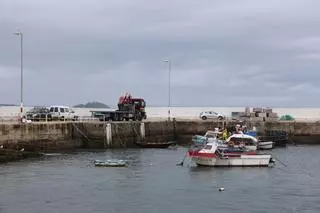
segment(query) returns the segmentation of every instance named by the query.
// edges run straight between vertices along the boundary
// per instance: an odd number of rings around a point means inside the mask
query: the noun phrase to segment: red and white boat
[[[242,167],[251,166],[267,166],[274,161],[269,154],[260,154],[249,150],[244,147],[237,147],[239,148],[231,147],[218,147],[217,143],[212,142],[206,144],[203,149],[191,150],[188,151],[189,156],[193,162],[195,162],[199,166],[216,166],[214,167],[223,166],[244,166]]]

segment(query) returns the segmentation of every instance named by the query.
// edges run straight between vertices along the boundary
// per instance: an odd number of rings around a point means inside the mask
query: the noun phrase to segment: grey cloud
[[[0,3],[0,93],[3,102],[19,102],[19,39],[11,34],[19,27],[25,35],[25,101],[29,104],[74,104],[91,100],[98,100],[113,105],[121,93],[130,91],[135,95],[145,97],[150,105],[166,105],[168,101],[168,65],[162,61],[168,58],[172,59],[172,104],[177,105],[222,105],[245,106],[249,104],[278,106],[295,105],[319,105],[317,98],[319,73],[320,37],[318,8],[320,3],[314,0],[300,1],[285,0],[259,1],[252,0],[230,1],[217,1],[208,0],[200,1],[178,0],[174,1],[118,0],[107,1],[91,0],[64,1],[4,0]]]

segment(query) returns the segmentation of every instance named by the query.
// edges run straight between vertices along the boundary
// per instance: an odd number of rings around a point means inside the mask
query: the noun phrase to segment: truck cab
[[[105,111],[91,111],[93,117],[97,118],[101,121],[122,121],[126,120],[127,121],[131,120],[135,121],[137,120],[142,121],[142,120],[147,118],[145,110],[146,104],[145,100],[141,98],[132,98],[130,94],[126,93],[124,96],[120,96],[118,103],[118,107],[115,111],[111,110]]]
[[[146,103],[144,99],[140,98],[134,98],[123,96],[125,97],[121,97],[118,103],[118,110],[119,112],[123,112],[123,120],[137,120],[142,121],[140,120],[146,119],[146,114],[145,109]]]
[[[147,119],[145,110],[146,104],[146,103],[144,99],[140,98],[136,98],[131,100],[133,101],[135,108],[135,110],[141,112],[143,120],[144,119],[146,119],[146,117]]]

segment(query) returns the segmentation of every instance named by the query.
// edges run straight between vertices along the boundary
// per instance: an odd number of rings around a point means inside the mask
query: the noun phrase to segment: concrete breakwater
[[[55,122],[41,123],[19,124],[0,124],[0,144],[6,149],[21,149],[22,147],[27,151],[39,151],[56,150],[80,148],[128,148],[137,147],[136,142],[156,142],[177,141],[178,144],[187,144],[191,142],[192,135],[197,134],[204,134],[208,129],[212,129],[223,126],[232,127],[236,125],[236,122],[202,121],[178,121],[173,121],[135,122],[114,122],[110,123],[98,122]],[[320,144],[320,122],[262,122],[250,122],[246,124],[249,128],[255,126],[262,136],[265,132],[274,130],[287,132],[289,136],[289,142],[299,144],[303,143],[314,144]]]
[[[161,142],[170,140],[174,140],[174,128],[175,122],[148,122],[144,123],[136,122],[116,122],[112,123],[96,122],[57,122],[35,123],[23,124],[0,124],[0,144],[6,149],[14,149],[18,150],[22,148],[29,151],[56,150],[79,148],[123,148],[136,147],[135,142],[140,141],[144,141]],[[143,123],[144,128],[141,127]]]

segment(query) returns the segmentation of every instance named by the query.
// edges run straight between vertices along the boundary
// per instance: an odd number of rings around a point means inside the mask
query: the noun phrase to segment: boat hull
[[[238,157],[224,157],[220,158],[216,156],[217,157],[203,157],[191,156],[191,158],[198,166],[202,166],[223,167],[259,167],[268,166],[270,162],[271,156],[272,155],[242,155]]]
[[[273,148],[273,142],[271,141],[265,141],[261,142],[258,142],[258,149],[262,150],[271,149]]]

